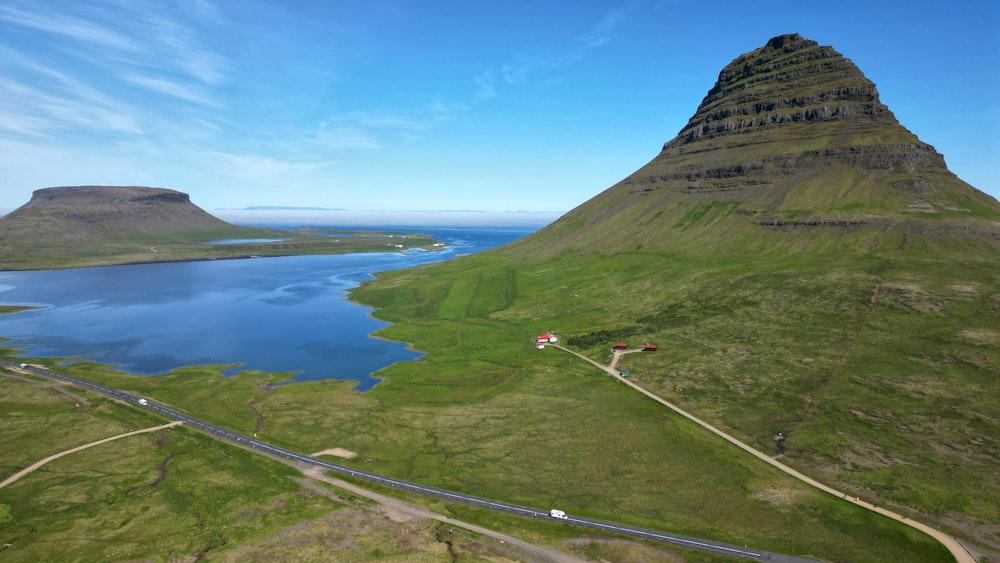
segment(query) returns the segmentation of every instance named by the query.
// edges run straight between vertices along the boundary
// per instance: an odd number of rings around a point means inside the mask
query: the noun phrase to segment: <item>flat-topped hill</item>
[[[375,238],[365,237],[332,238],[301,230],[294,231],[237,226],[218,219],[191,202],[188,194],[170,189],[128,186],[75,186],[37,189],[29,202],[0,219],[0,269],[37,269],[152,262],[268,256],[398,250]],[[405,246],[423,247],[434,243],[428,239],[413,236],[401,240]],[[247,241],[219,244],[204,244],[210,241],[223,241],[231,239],[251,239]]]
[[[48,244],[124,242],[142,239],[158,242],[209,239],[218,235],[225,236],[240,228],[214,217],[191,202],[188,194],[169,189],[141,187],[95,186],[45,188],[34,191],[31,200],[0,220],[0,239],[6,244]]]

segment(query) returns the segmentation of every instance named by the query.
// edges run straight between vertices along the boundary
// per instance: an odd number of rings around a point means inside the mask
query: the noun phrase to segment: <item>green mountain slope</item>
[[[653,161],[536,234],[500,249],[449,263],[383,275],[354,294],[395,324],[381,333],[427,351],[428,372],[411,366],[388,369],[386,391],[433,382],[442,394],[466,392],[471,374],[453,385],[446,376],[465,364],[490,390],[490,373],[563,369],[558,351],[497,350],[516,333],[528,349],[530,337],[550,330],[597,361],[608,361],[611,342],[657,343],[659,353],[626,355],[622,365],[640,384],[764,450],[777,452],[772,436],[784,432],[786,462],[818,478],[951,531],[983,550],[1000,550],[1000,364],[1000,203],[953,176],[938,153],[904,128],[879,100],[874,86],[853,63],[828,47],[788,34],[728,64],[692,119]],[[647,414],[616,410],[611,416],[646,426],[659,424]],[[579,455],[586,459],[585,437],[580,436]],[[720,492],[701,490],[705,503]],[[516,394],[522,388],[511,384],[502,392]]]

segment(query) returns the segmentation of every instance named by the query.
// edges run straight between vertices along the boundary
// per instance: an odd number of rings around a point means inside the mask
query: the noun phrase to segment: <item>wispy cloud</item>
[[[423,133],[443,122],[455,119],[456,115],[467,110],[467,105],[459,103],[452,103],[435,100],[406,111],[391,111],[361,110],[335,115],[320,123],[311,138],[315,145],[330,149],[372,150],[385,148],[394,140],[402,139],[408,142],[414,142],[422,138]]]
[[[209,163],[210,167],[227,176],[240,179],[252,184],[265,183],[274,184],[284,182],[301,175],[308,174],[328,166],[328,162],[297,160],[288,160],[255,154],[240,154],[225,152],[214,152],[211,156],[213,162]]]
[[[42,10],[30,11],[18,9],[10,6],[0,6],[0,19],[21,26],[98,46],[140,53],[143,49],[140,43],[129,37],[93,22],[63,14],[53,10],[46,9],[40,3],[33,6]]]
[[[568,45],[560,52],[531,56],[523,56],[487,70],[473,78],[475,89],[474,98],[478,101],[488,100],[497,96],[502,87],[520,85],[552,72],[559,68],[585,57],[588,53],[605,45],[612,40],[617,29],[628,20],[631,14],[640,4],[635,1],[609,12],[592,28],[578,35],[575,41]]]
[[[207,46],[198,37],[222,19],[217,9],[207,0],[194,0],[182,9],[174,9],[175,4],[166,2],[138,3],[103,2],[67,3],[14,2],[7,6],[0,6],[0,22],[56,37],[58,41],[41,48],[58,52],[60,57],[71,57],[77,60],[80,73],[88,73],[95,80],[117,80],[130,85],[198,104],[210,103],[212,96],[185,83],[213,86],[223,83],[226,77],[227,59]],[[21,50],[25,45],[8,43],[10,49]]]
[[[220,105],[198,86],[187,85],[161,78],[146,76],[133,72],[125,72],[120,77],[124,81],[150,90],[188,101],[211,106]]]
[[[137,133],[141,130],[135,117],[133,108],[58,70],[0,46],[0,69],[5,67],[12,72],[6,74],[18,74],[22,79],[8,78],[0,79],[0,109],[5,109],[0,120],[0,130],[37,136],[71,127],[84,127],[92,131],[113,131],[123,133]]]
[[[583,34],[579,38],[579,43],[577,50],[581,52],[600,47],[610,41],[616,28],[623,23],[627,21],[630,13],[636,8],[637,4],[633,2],[622,8],[611,11],[591,30]]]
[[[189,25],[185,25],[165,14],[148,13],[138,16],[145,20],[148,27],[151,43],[156,46],[157,50],[168,55],[165,65],[183,75],[188,76],[205,84],[220,84],[225,76],[226,61],[224,57],[202,46],[200,41],[195,37],[195,32]]]
[[[375,135],[358,126],[322,122],[313,134],[307,140],[314,150],[324,151],[335,150],[368,150],[379,149],[383,147]]]

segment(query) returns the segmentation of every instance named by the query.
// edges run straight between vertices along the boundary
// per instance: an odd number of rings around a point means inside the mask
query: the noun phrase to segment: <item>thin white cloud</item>
[[[278,185],[292,178],[315,172],[329,165],[325,162],[293,160],[284,160],[267,156],[252,154],[240,154],[218,151],[211,154],[211,162],[205,164],[224,175],[243,180],[252,184],[267,183]]]
[[[193,29],[166,15],[149,13],[142,15],[149,29],[148,36],[151,44],[160,52],[167,56],[163,64],[184,75],[189,76],[205,84],[219,84],[224,80],[226,63],[224,57],[202,46],[195,36]]]
[[[473,81],[476,85],[475,100],[487,100],[497,96],[497,90],[495,82],[495,76],[493,71],[487,71],[474,78]]]
[[[370,150],[384,148],[392,141],[402,140],[406,143],[417,142],[423,138],[421,134],[442,122],[454,119],[456,114],[468,108],[463,104],[436,100],[407,112],[366,110],[349,112],[331,117],[319,124],[312,136],[308,138],[314,146],[326,149]]]
[[[633,2],[622,8],[611,11],[590,31],[580,36],[579,40],[580,42],[579,48],[583,50],[588,50],[602,46],[610,41],[616,28],[627,20],[630,12],[636,8],[636,4]]]
[[[4,118],[0,120],[0,129],[24,134],[39,135],[76,126],[83,126],[92,131],[111,131],[123,133],[139,133],[141,129],[134,108],[107,95],[71,76],[11,49],[0,45],[0,68],[6,68],[8,78],[0,78],[0,106],[10,108]],[[15,118],[14,114],[19,114],[21,118]]]
[[[43,9],[32,12],[21,10],[8,6],[0,6],[0,19],[18,25],[80,41],[94,45],[135,52],[142,52],[143,48],[140,43],[129,37],[95,23],[70,16],[51,10],[45,10],[41,3],[32,7]]]
[[[384,148],[376,136],[361,128],[353,126],[329,124],[324,121],[312,136],[306,139],[310,146],[311,151],[350,150],[372,150]]]
[[[214,4],[206,0],[191,0],[177,10],[174,3],[160,2],[145,3],[93,2],[68,5],[76,12],[70,16],[69,10],[52,7],[44,3],[22,3],[20,7],[0,6],[0,21],[57,36],[60,40],[55,48],[65,56],[76,57],[88,65],[102,68],[109,74],[129,78],[132,84],[149,84],[153,89],[167,93],[176,92],[184,99],[204,104],[205,95],[192,95],[191,90],[180,90],[175,84],[191,79],[205,85],[215,86],[225,82],[228,60],[216,51],[206,47],[200,38],[224,21]],[[147,80],[134,80],[136,76],[154,75],[170,75],[173,85]]]
[[[121,79],[131,84],[188,101],[211,106],[218,106],[218,103],[207,94],[197,87],[182,84],[161,78],[146,76],[132,72],[128,72],[121,75]]]
[[[380,113],[368,111],[360,111],[347,114],[346,118],[362,126],[380,129],[405,130],[421,130],[427,128],[427,123],[421,120],[394,113]]]
[[[639,2],[631,2],[626,5],[608,12],[593,28],[577,36],[575,43],[569,46],[563,51],[552,54],[524,57],[501,64],[498,68],[489,69],[473,78],[473,83],[476,87],[474,98],[479,101],[491,99],[498,95],[500,85],[513,86],[525,84],[540,75],[550,73],[558,68],[585,57],[589,52],[605,45],[611,41],[618,28],[629,19],[630,15],[638,6]]]
[[[116,104],[107,100],[103,100],[93,92],[81,87],[75,96],[58,95],[15,81],[0,79],[0,108],[5,108],[8,116],[19,114],[21,119],[0,119],[0,130],[41,135],[71,127],[83,127],[92,131],[114,132],[135,134],[141,132],[141,128],[128,112],[122,112]],[[28,125],[32,125],[30,131],[24,128]]]
[[[27,136],[36,137],[44,136],[49,129],[50,121],[35,116],[27,115],[24,111],[0,107],[0,132],[4,132]],[[3,84],[0,84],[0,93],[4,92]]]

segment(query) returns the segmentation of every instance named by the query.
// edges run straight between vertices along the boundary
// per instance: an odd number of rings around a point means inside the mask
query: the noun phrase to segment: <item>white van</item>
[[[550,512],[550,516],[554,518],[560,519],[564,519],[564,520],[568,518],[565,512],[561,510],[555,509],[551,509]]]
[[[148,405],[148,401],[144,398],[140,398],[138,402],[139,402],[139,404],[143,406],[147,406]]]

